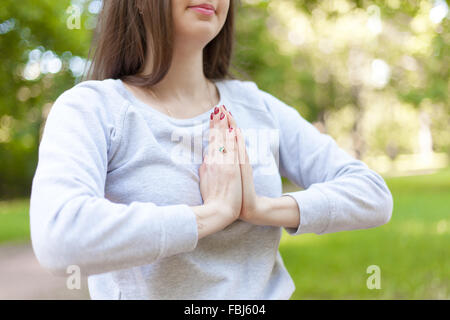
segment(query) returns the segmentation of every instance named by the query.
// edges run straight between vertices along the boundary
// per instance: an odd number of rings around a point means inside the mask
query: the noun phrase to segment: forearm
[[[257,200],[257,206],[256,210],[259,211],[253,215],[252,223],[259,225],[276,226],[288,228],[298,228],[300,221],[300,212],[296,200],[289,196],[283,196],[278,198],[260,197]]]
[[[178,205],[159,207],[154,204],[135,201],[129,204],[114,203],[105,198],[84,195],[69,198],[70,194],[79,191],[74,188],[66,190],[62,187],[70,181],[62,177],[59,184],[56,179],[40,171],[34,181],[32,195],[30,201],[30,227],[34,252],[41,265],[56,275],[65,275],[69,265],[78,265],[83,275],[93,275],[155,262],[160,259],[184,252],[192,251],[196,245],[195,218],[187,205]],[[58,192],[61,197],[51,197]]]

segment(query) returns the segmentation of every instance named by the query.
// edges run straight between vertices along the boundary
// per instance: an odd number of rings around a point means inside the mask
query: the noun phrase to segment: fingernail
[[[219,112],[219,108],[217,107],[215,107],[214,112],[214,114],[218,114]]]
[[[227,110],[225,106],[226,105],[222,105],[225,110]]]
[[[222,112],[220,115],[220,120],[223,120],[225,116],[226,115]]]
[[[214,113],[211,113],[210,118],[212,121],[214,117]]]

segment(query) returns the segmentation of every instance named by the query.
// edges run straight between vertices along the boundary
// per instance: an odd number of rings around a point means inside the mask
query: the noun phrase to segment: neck
[[[157,94],[160,99],[167,102],[182,102],[187,100],[197,102],[213,99],[216,100],[216,92],[212,89],[210,84],[203,71],[203,48],[188,46],[175,45],[174,52],[171,65],[168,72],[164,78],[152,88]],[[144,73],[149,73],[151,67],[147,63]]]

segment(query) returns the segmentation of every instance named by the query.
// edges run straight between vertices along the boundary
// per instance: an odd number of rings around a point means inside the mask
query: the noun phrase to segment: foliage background
[[[236,76],[256,82],[261,89],[268,91],[299,110],[304,117],[317,124],[322,131],[331,134],[343,148],[380,170],[388,170],[390,162],[402,154],[450,153],[450,107],[448,102],[450,57],[449,52],[450,37],[447,2],[418,0],[360,1],[339,0],[309,1],[279,0],[275,1],[240,0],[236,30],[237,39],[233,67]],[[0,163],[0,198],[28,195],[37,160],[39,137],[47,114],[55,98],[74,85],[80,75],[80,69],[87,56],[96,14],[101,5],[100,0],[22,0],[19,4],[12,0],[3,0],[0,15]],[[80,29],[69,29],[68,24],[74,11],[70,11],[71,6],[81,8]]]
[[[241,79],[255,81],[259,88],[271,93],[296,109],[323,132],[328,133],[347,151],[384,175],[394,197],[394,213],[390,224],[371,230],[362,230],[317,236],[308,234],[293,238],[284,233],[279,249],[297,287],[293,299],[318,298],[450,299],[449,205],[450,191],[449,157],[450,153],[449,54],[450,37],[448,1],[438,0],[302,0],[240,0],[237,17],[235,54],[233,60],[233,72]],[[84,71],[97,12],[101,5],[100,0],[2,0],[0,10],[0,201],[0,242],[29,241],[28,204],[32,180],[37,164],[39,139],[52,103],[63,92],[79,81]],[[367,265],[379,264],[383,273],[382,290],[368,290],[365,284]],[[80,29],[67,28],[76,7],[81,9]],[[435,172],[431,175],[404,177],[387,177]],[[284,189],[296,188],[285,181]]]

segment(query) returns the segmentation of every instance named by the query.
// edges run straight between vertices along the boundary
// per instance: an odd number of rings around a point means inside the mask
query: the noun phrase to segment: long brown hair
[[[89,55],[94,51],[91,64],[86,76],[87,80],[121,79],[135,85],[149,87],[161,81],[167,73],[170,67],[173,53],[173,30],[171,0],[104,0],[102,9],[99,15]],[[231,0],[227,18],[222,29],[216,37],[206,45],[203,51],[204,74],[209,79],[215,79],[236,78],[229,72],[234,46],[235,0]],[[140,75],[145,66],[148,48],[153,52],[150,52],[152,70],[150,74]]]

